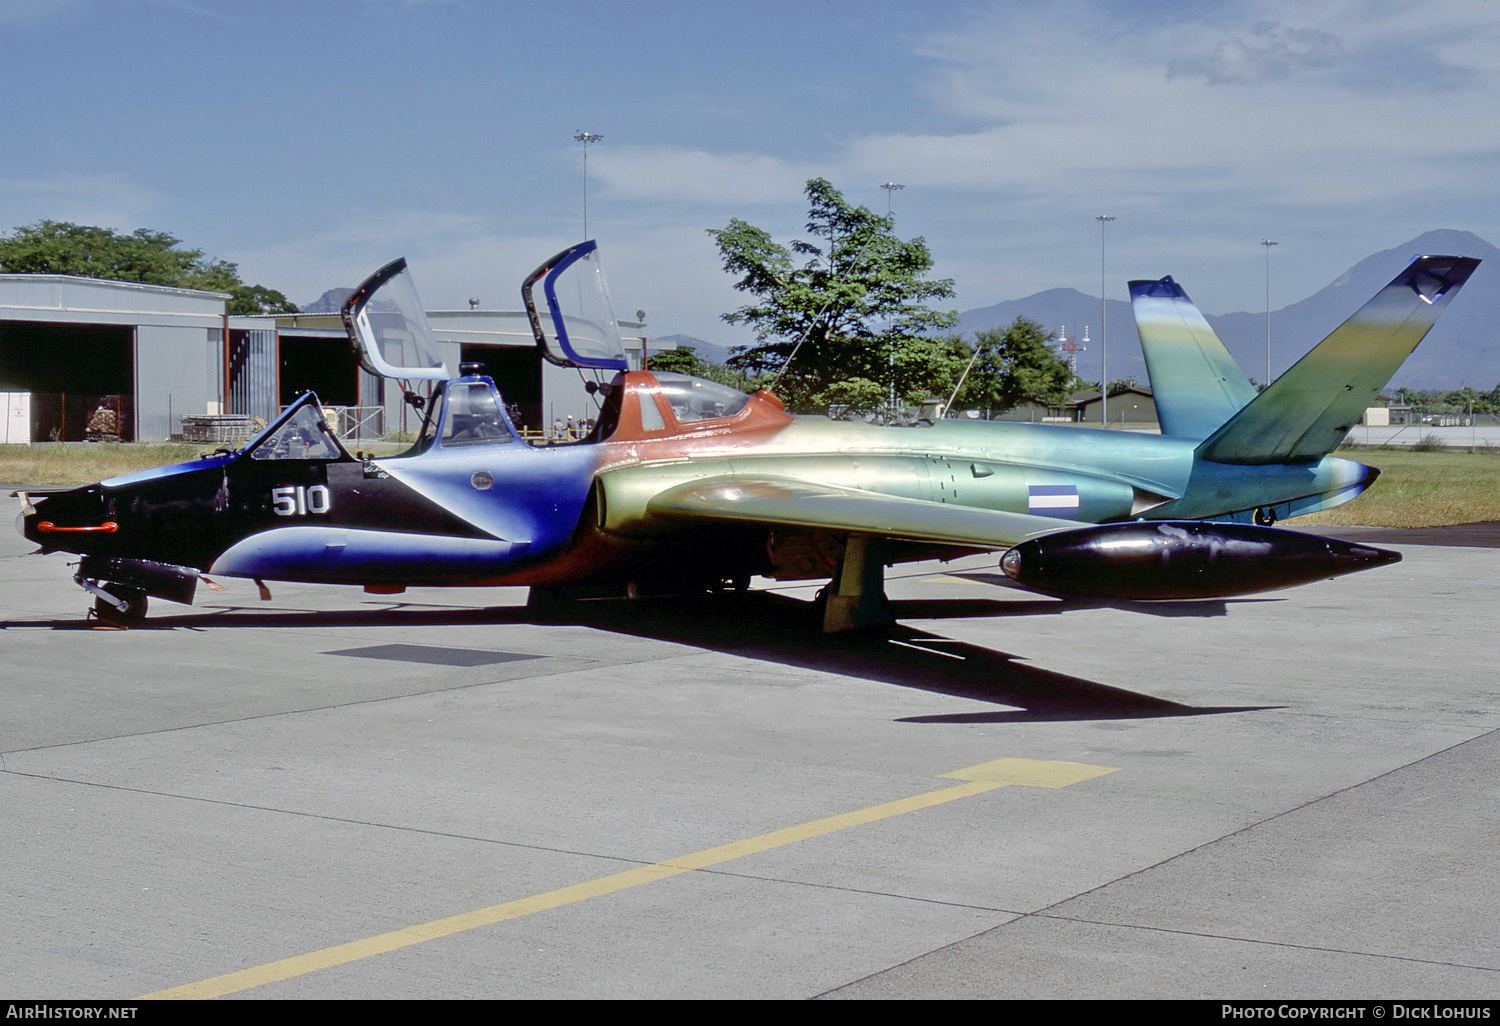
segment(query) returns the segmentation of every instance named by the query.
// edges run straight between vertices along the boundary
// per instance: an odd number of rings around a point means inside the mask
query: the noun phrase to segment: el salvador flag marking
[[[1078,514],[1080,507],[1080,500],[1077,487],[1072,485],[1029,485],[1028,490],[1028,512],[1040,515],[1062,517],[1068,517]]]

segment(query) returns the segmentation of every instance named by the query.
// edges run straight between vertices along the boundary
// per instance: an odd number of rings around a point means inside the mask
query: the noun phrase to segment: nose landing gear
[[[200,571],[196,568],[134,557],[86,555],[79,564],[75,582],[95,598],[93,614],[99,621],[118,626],[139,625],[145,618],[149,596],[189,605],[193,602]]]
[[[148,608],[148,599],[145,593],[136,589],[123,589],[117,589],[125,593],[117,597],[117,602],[107,602],[101,598],[95,598],[94,615],[102,621],[121,626],[137,626],[146,619]]]
[[[78,578],[76,582],[95,597],[92,616],[101,622],[112,626],[129,627],[138,625],[145,620],[148,609],[148,597],[144,590],[111,583],[107,584]]]

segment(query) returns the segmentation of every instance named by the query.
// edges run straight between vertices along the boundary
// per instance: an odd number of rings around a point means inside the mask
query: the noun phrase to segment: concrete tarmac
[[[1360,575],[1236,601],[1094,607],[996,588],[995,558],[894,568],[888,587],[902,625],[887,638],[824,639],[809,612],[810,587],[769,587],[738,599],[588,603],[568,622],[534,623],[520,590],[414,590],[392,597],[339,588],[273,584],[270,603],[240,580],[186,608],[158,602],[146,626],[126,631],[93,628],[64,556],[23,556],[25,541],[0,532],[1,997],[123,1000],[145,995],[251,998],[929,998],[1486,999],[1500,998],[1500,644],[1500,550],[1479,530],[1458,546],[1379,538],[1405,561]]]

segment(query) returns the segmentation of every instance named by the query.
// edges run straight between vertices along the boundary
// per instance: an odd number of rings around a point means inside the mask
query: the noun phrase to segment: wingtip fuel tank
[[[1400,561],[1400,553],[1333,538],[1247,524],[1188,521],[1138,522],[1103,525],[1056,533],[1026,541],[1008,550],[1001,559],[1002,570],[1022,587],[1052,595],[1129,601],[1221,598],[1291,587]]]

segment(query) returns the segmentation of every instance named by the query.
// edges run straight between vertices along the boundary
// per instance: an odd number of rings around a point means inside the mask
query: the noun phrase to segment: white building
[[[57,275],[0,274],[0,392],[29,393],[33,440],[81,438],[100,401],[113,404],[122,438],[164,438],[174,432],[179,414],[217,412],[223,393],[224,339],[228,324],[224,294]]]
[[[232,317],[225,312],[226,294],[58,275],[0,273],[0,393],[28,395],[32,441],[84,439],[102,407],[112,413],[113,434],[124,440],[161,440],[182,434],[182,417],[231,414],[268,420],[305,390],[315,390],[325,405],[350,408],[342,424],[347,432],[372,436],[416,429],[416,418],[396,388],[360,369],[336,313]],[[428,314],[449,370],[457,375],[461,362],[482,363],[528,428],[543,429],[555,419],[590,417],[596,407],[577,372],[546,364],[539,355],[524,311],[460,310]],[[640,366],[643,344],[640,323],[621,321],[632,366]]]

